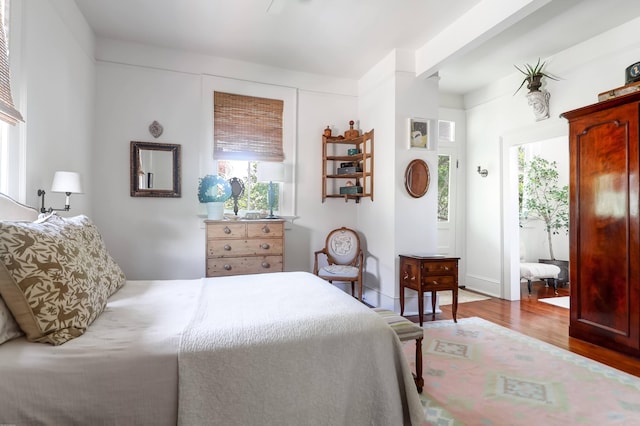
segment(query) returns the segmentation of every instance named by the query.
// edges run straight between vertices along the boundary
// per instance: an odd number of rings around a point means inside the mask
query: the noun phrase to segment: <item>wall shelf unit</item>
[[[358,204],[361,198],[368,197],[373,201],[373,190],[374,180],[373,176],[374,156],[374,129],[355,138],[322,136],[322,201],[328,198],[341,198],[346,201],[353,200]]]

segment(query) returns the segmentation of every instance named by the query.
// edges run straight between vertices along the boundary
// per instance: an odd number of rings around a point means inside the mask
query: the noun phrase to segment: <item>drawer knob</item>
[[[232,268],[230,264],[225,264],[223,267],[225,270],[230,271]]]
[[[442,266],[442,269],[446,271],[450,270],[449,269],[449,267],[447,266]]]
[[[261,244],[261,248],[264,249],[265,249],[265,250],[270,248],[270,245],[266,243],[262,243],[264,244]]]
[[[262,232],[265,233],[270,233],[270,229],[269,229],[268,225],[264,225],[262,228]]]
[[[262,267],[266,269],[270,268],[270,264],[267,262],[263,262],[261,265]]]
[[[439,284],[437,280],[433,280],[435,281],[432,281],[433,286],[434,285],[438,285]]]
[[[227,226],[226,225],[223,231],[225,234],[231,234],[231,229]]]
[[[404,280],[410,279],[411,281],[415,281],[415,276],[411,276],[411,278],[409,278],[409,275],[406,271],[404,275]]]
[[[231,250],[231,246],[227,244],[227,245],[224,246],[224,250],[226,251],[230,251]]]

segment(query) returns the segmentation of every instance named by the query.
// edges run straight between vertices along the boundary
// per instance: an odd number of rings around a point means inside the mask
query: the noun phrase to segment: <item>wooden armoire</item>
[[[570,175],[570,336],[634,356],[640,356],[640,152],[639,148],[640,138],[638,123],[640,115],[640,92],[601,102],[561,114],[569,121]]]

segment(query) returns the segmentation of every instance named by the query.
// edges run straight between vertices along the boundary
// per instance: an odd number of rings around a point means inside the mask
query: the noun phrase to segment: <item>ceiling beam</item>
[[[472,8],[420,48],[416,50],[416,76],[424,78],[432,76],[449,61],[461,56],[470,51],[552,1],[562,1],[560,0],[483,0]]]

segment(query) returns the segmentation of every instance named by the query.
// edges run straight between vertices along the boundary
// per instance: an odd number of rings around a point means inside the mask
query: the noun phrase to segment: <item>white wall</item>
[[[508,242],[510,236],[503,231],[501,213],[504,171],[501,167],[502,149],[501,142],[505,135],[528,132],[535,133],[537,128],[558,127],[568,130],[567,122],[558,116],[563,112],[597,102],[597,94],[624,85],[624,69],[640,57],[640,49],[634,36],[640,21],[640,18],[543,60],[547,60],[547,70],[560,77],[560,81],[547,80],[545,88],[551,93],[550,119],[537,123],[523,93],[513,96],[514,88],[518,87],[521,76],[514,72],[512,77],[500,80],[489,86],[465,96],[465,103],[467,111],[467,167],[467,231],[466,240],[467,274],[464,281],[468,287],[493,295],[519,299],[519,294],[510,295],[504,288],[512,285],[509,278],[503,278],[503,270],[509,272],[502,255],[503,240]],[[469,169],[477,164],[481,164],[489,170],[489,176],[483,179]]]
[[[25,123],[17,124],[12,144],[19,145],[23,155],[19,161],[25,163],[25,183],[23,189],[13,185],[15,198],[24,198],[26,203],[33,206],[39,205],[38,188],[46,191],[46,207],[63,208],[66,195],[50,191],[54,172],[58,170],[76,171],[82,174],[85,194],[71,196],[71,214],[85,213],[91,216],[93,187],[91,168],[91,148],[93,141],[95,70],[93,56],[94,40],[91,30],[73,2],[61,2],[33,0],[11,3],[18,19],[12,22],[11,32],[18,32],[16,39],[20,41],[19,50],[14,51],[19,62],[18,73],[13,75],[15,91],[14,97],[25,119]],[[13,180],[20,179],[17,173],[12,173]]]
[[[295,158],[287,158],[286,163],[295,165],[295,211],[298,218],[286,225],[285,269],[312,271],[313,252],[323,247],[327,233],[338,226],[357,228],[357,205],[337,199],[321,200],[321,136],[324,128],[329,124],[337,135],[347,130],[349,119],[357,119],[356,81],[346,84],[345,80],[324,78],[202,56],[100,39],[98,49],[95,142],[93,149],[94,175],[101,186],[100,197],[95,200],[95,218],[114,256],[130,279],[173,278],[191,278],[203,276],[205,269],[204,230],[201,216],[205,210],[197,201],[196,193],[198,177],[206,171],[211,163],[210,115],[207,111],[210,95],[206,90],[213,81],[225,80],[239,89],[259,86],[292,93],[297,104],[293,126],[295,149],[290,151]],[[182,198],[132,198],[129,194],[129,143],[133,140],[182,144]],[[159,139],[153,139],[146,128],[155,119],[164,126],[164,132]]]
[[[369,254],[367,261],[367,290],[364,300],[374,305],[399,310],[398,254],[436,253],[436,192],[432,188],[424,197],[416,199],[407,194],[404,185],[404,173],[409,161],[418,158],[424,159],[430,166],[431,182],[437,182],[437,153],[433,151],[408,149],[408,117],[437,118],[438,103],[437,80],[418,79],[413,72],[415,59],[410,52],[393,51],[360,80],[360,92],[359,115],[365,123],[371,123],[369,127],[375,127],[375,202],[362,201],[358,211],[358,225],[365,235]],[[412,292],[407,292],[405,313],[417,312],[417,299]]]

